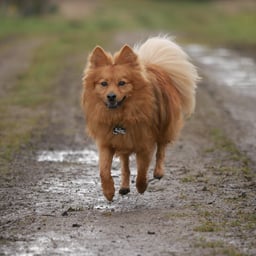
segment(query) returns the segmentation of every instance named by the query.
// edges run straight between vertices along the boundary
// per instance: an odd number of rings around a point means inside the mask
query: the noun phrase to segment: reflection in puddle
[[[37,155],[37,161],[40,162],[52,162],[67,163],[86,164],[92,166],[98,166],[99,157],[97,152],[93,150],[87,149],[83,149],[85,150],[77,150],[55,151],[39,151]],[[120,162],[119,158],[114,157],[113,160],[112,164],[113,174],[115,177],[115,172],[120,169],[119,168]],[[130,161],[134,163],[135,159],[134,156],[130,156]],[[131,168],[132,172],[134,168]]]
[[[96,164],[98,161],[98,156],[97,152],[93,150],[86,149],[84,150],[77,150],[71,151],[73,150],[61,151],[41,151],[38,153],[37,160],[39,162],[60,162],[79,163]]]
[[[238,88],[251,88],[256,86],[256,65],[253,59],[247,57],[243,57],[234,51],[222,48],[213,49],[199,45],[190,45],[186,47],[187,52],[199,63],[209,68],[206,71],[208,76],[214,79],[218,84],[222,84]]]

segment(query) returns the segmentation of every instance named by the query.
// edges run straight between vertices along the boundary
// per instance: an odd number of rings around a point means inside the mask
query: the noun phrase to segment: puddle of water
[[[40,162],[51,162],[68,163],[85,164],[94,166],[98,166],[99,157],[97,152],[94,150],[89,149],[86,149],[82,150],[76,150],[56,151],[39,151],[37,155],[37,161]],[[119,165],[120,163],[119,158],[113,158],[113,160],[112,167],[113,171],[119,169]]]
[[[253,89],[255,93],[256,85],[256,64],[252,58],[247,57],[243,57],[234,51],[223,48],[214,49],[199,45],[190,45],[186,47],[186,51],[200,64],[202,64],[208,68],[206,71],[208,76],[215,81],[218,85],[224,85],[236,88]]]
[[[3,256],[4,255],[18,255],[23,256],[44,255],[70,255],[74,254],[79,256],[82,255],[86,255],[90,256],[95,255],[95,252],[88,246],[85,247],[84,241],[81,239],[72,239],[72,236],[69,234],[64,234],[60,231],[49,231],[51,232],[40,233],[36,234],[33,238],[29,237],[24,237],[28,239],[27,241],[20,241],[16,242],[16,247],[5,245],[1,248],[4,252]],[[87,232],[85,231],[87,236],[88,236]]]
[[[78,206],[78,208],[88,208],[100,211],[127,211],[132,210],[138,206],[143,206],[148,207],[148,198],[138,194],[134,184],[137,175],[136,164],[136,159],[133,154],[130,158],[131,184],[131,192],[125,196],[118,195],[118,191],[121,177],[120,162],[119,158],[114,158],[113,161],[111,174],[114,180],[116,191],[114,201],[110,203],[104,198],[102,191],[98,168],[98,164],[99,158],[96,150],[88,149],[83,150],[51,151],[39,151],[37,155],[37,161],[44,162],[54,163],[54,168],[59,169],[55,174],[55,172],[41,180],[39,180],[37,185],[39,186],[42,193],[48,200],[36,203],[37,212],[42,213],[47,209],[54,208],[52,205],[56,205],[55,199],[57,194],[60,202],[64,207],[68,208],[72,205]],[[160,185],[165,181],[159,182],[158,183],[150,182],[149,186],[149,190]],[[153,159],[150,170],[154,165],[154,161]],[[145,194],[150,197],[150,193]]]
[[[100,179],[98,169],[98,163],[99,159],[98,154],[95,150],[89,149],[82,150],[52,151],[39,151],[37,155],[37,162],[46,162],[58,164],[56,166],[60,171],[38,182],[38,185],[43,193],[50,194],[56,194],[60,197],[67,194],[68,190],[68,197],[64,196],[66,200],[67,198],[76,204],[83,205],[99,210],[108,210],[110,211],[116,209],[118,204],[107,202],[102,193]],[[114,158],[112,165],[112,176],[114,179],[117,189],[120,182],[120,162],[119,158]],[[136,175],[135,158],[133,155],[130,159],[131,164],[130,168],[131,172],[131,181],[134,182]],[[45,207],[44,203],[37,203],[37,207],[38,211],[43,211]],[[125,205],[126,200],[116,195],[115,201],[121,202]]]
[[[97,152],[93,150],[86,149],[84,150],[77,150],[71,151],[73,150],[61,151],[39,151],[38,155],[37,156],[37,161],[40,162],[59,162],[78,163],[82,163],[93,164],[97,164],[99,159],[98,156]]]

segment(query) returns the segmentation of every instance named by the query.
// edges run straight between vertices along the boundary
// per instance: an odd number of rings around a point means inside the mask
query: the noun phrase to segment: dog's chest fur
[[[152,129],[151,129],[144,124],[131,125],[125,124],[121,125],[117,124],[110,128],[106,126],[106,136],[104,139],[105,143],[107,138],[109,146],[113,148],[118,154],[118,152],[127,153],[135,153],[139,151],[144,150],[146,146],[155,142],[154,137],[152,133]]]

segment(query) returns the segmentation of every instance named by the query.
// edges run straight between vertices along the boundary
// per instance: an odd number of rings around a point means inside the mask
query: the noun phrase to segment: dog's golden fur
[[[154,178],[161,178],[164,173],[164,160],[165,150],[168,143],[175,141],[183,125],[184,117],[189,115],[194,111],[196,82],[198,78],[196,70],[180,47],[166,37],[156,37],[148,40],[142,45],[133,49],[126,45],[117,53],[113,56],[105,52],[101,47],[96,47],[90,55],[88,60],[88,64],[84,72],[82,102],[85,115],[88,134],[96,141],[100,157],[99,166],[103,192],[107,200],[112,200],[115,192],[114,184],[111,174],[111,167],[113,156],[118,155],[121,160],[121,184],[120,193],[125,194],[130,191],[129,184],[130,175],[129,164],[129,157],[132,153],[136,153],[137,169],[136,187],[139,193],[143,193],[147,187],[147,173],[153,153],[156,147],[156,165],[154,171]],[[117,127],[123,129],[124,133],[113,134],[113,130]]]

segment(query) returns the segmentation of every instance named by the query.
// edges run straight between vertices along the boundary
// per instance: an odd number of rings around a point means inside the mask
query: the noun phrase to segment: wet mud
[[[56,100],[49,112],[49,123],[40,139],[31,140],[32,147],[25,148],[17,154],[12,164],[12,171],[0,179],[0,255],[142,255],[256,255],[256,204],[255,195],[256,191],[254,141],[254,130],[248,133],[249,125],[254,125],[251,114],[254,110],[250,95],[239,93],[228,86],[218,84],[222,79],[214,70],[200,59],[200,55],[193,55],[190,48],[190,53],[198,64],[203,79],[198,88],[196,112],[194,116],[187,122],[177,143],[168,148],[165,167],[167,174],[160,180],[153,179],[153,167],[149,172],[149,187],[143,195],[138,194],[135,187],[136,169],[135,160],[131,158],[131,192],[124,196],[118,194],[120,181],[119,160],[114,160],[112,174],[115,182],[116,192],[113,203],[107,202],[102,194],[98,169],[98,156],[95,145],[84,134],[84,120],[80,109],[79,96],[81,90],[82,56],[72,57],[67,71],[63,70],[57,82],[61,85],[55,90]],[[238,115],[243,107],[243,115]]]

